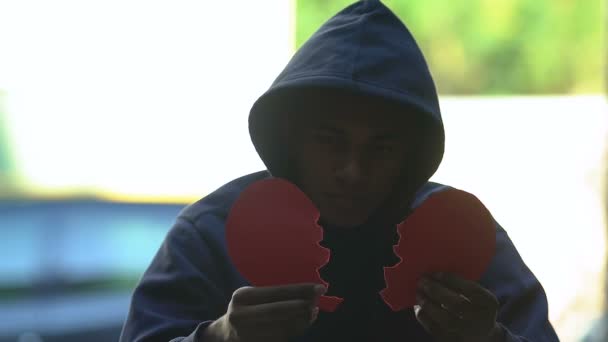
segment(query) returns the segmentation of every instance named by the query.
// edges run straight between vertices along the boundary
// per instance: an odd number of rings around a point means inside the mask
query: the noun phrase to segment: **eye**
[[[376,144],[374,148],[376,152],[383,153],[391,153],[395,151],[395,146],[392,144]]]

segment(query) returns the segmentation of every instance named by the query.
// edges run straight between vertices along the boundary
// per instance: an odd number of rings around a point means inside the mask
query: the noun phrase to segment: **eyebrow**
[[[372,140],[376,141],[385,142],[390,142],[398,140],[402,137],[401,131],[397,131],[388,129],[372,136]],[[320,123],[313,126],[313,131],[320,131],[324,133],[329,133],[337,135],[346,135],[346,132],[338,127],[329,123]]]

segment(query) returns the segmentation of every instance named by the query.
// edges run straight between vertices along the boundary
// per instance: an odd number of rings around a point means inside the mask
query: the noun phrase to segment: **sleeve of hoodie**
[[[481,284],[496,295],[500,303],[500,309],[497,320],[503,329],[506,342],[551,342],[559,340],[548,318],[548,304],[545,292],[541,284],[523,261],[505,230],[497,224],[497,237],[496,254],[488,270],[481,280]]]
[[[222,315],[226,304],[226,295],[218,286],[221,272],[220,265],[214,262],[213,251],[207,244],[203,235],[197,230],[192,222],[180,216],[169,232],[149,267],[144,274],[133,294],[130,310],[121,335],[120,342],[135,342],[156,341],[187,342],[202,341],[201,337],[204,330],[212,321]]]

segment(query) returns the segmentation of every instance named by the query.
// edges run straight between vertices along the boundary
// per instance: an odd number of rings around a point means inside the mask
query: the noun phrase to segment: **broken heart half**
[[[244,190],[232,207],[226,223],[226,235],[228,252],[235,266],[253,286],[274,286],[301,283],[319,283],[327,286],[330,285],[321,278],[319,271],[330,259],[330,251],[318,244],[323,238],[323,229],[317,224],[319,212],[312,202],[293,184],[285,180],[276,178],[262,180],[254,183]],[[337,297],[321,296],[319,303],[319,309],[333,312],[343,300]]]
[[[476,281],[483,275],[495,253],[496,230],[494,221],[490,213],[474,195],[460,190],[449,188],[430,195],[405,221],[398,225],[399,242],[393,249],[401,261],[394,266],[384,268],[386,288],[380,292],[384,300],[395,312],[415,305],[416,286],[422,276],[436,272],[451,273],[469,280]]]

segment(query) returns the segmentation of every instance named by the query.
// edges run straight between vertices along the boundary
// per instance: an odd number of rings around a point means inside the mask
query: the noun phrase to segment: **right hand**
[[[286,342],[292,338],[303,334],[316,318],[318,313],[318,299],[326,292],[326,288],[320,284],[306,284],[291,285],[268,287],[241,287],[234,292],[226,313],[207,328],[205,334],[211,341],[234,342]]]

